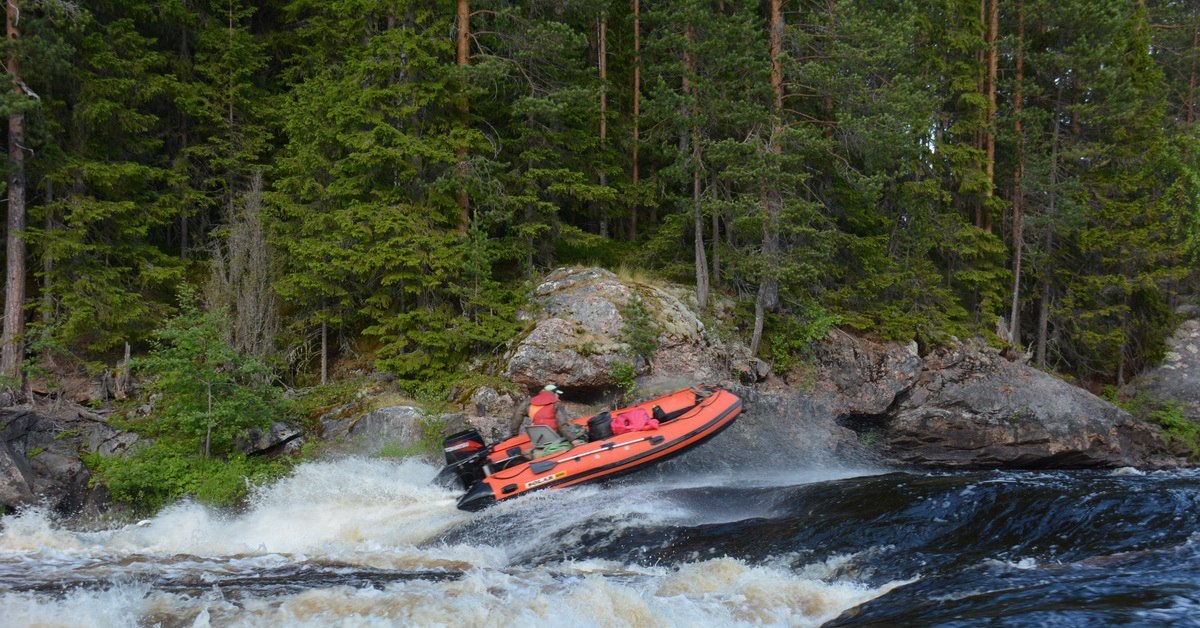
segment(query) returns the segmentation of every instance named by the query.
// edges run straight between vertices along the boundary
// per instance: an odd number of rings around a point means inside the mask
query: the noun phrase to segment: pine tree
[[[155,48],[155,40],[139,31],[139,25],[153,24],[154,17],[141,7],[134,7],[128,14],[80,14],[76,86],[66,97],[74,103],[62,142],[66,154],[60,164],[45,174],[59,192],[48,206],[58,227],[39,235],[40,250],[48,264],[44,283],[59,315],[54,324],[61,341],[98,352],[145,336],[150,324],[168,312],[171,292],[181,276],[180,264],[164,251],[163,228],[176,215],[171,197],[160,194],[172,177],[162,153],[163,120],[159,113],[178,86],[166,69],[166,57]]]
[[[1061,310],[1068,330],[1076,344],[1075,367],[1084,373],[1112,374],[1117,383],[1162,352],[1172,319],[1164,297],[1184,273],[1175,240],[1183,218],[1170,197],[1164,194],[1164,175],[1171,176],[1176,159],[1162,135],[1164,76],[1150,58],[1149,29],[1144,8],[1139,8],[1120,23],[1094,75],[1089,98],[1078,106],[1084,143],[1080,159],[1089,166],[1079,173],[1084,196],[1077,201],[1084,210],[1073,227],[1070,243],[1074,257],[1080,260],[1066,286]]]

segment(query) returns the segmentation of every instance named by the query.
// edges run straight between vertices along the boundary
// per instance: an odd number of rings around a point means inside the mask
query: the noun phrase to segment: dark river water
[[[683,460],[614,483],[533,494],[475,514],[454,509],[455,493],[429,485],[437,469],[421,462],[353,458],[304,464],[291,477],[261,491],[248,510],[224,513],[181,503],[144,522],[101,531],[74,531],[34,509],[0,519],[0,626],[693,626],[1200,626],[1200,471],[1170,471],[917,473],[843,468],[697,471]]]

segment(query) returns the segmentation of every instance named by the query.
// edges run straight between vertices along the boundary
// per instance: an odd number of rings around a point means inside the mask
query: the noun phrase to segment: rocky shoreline
[[[551,381],[564,389],[569,409],[584,414],[612,402],[613,395],[635,375],[639,398],[702,382],[723,385],[744,398],[747,411],[725,435],[725,450],[745,452],[745,462],[799,466],[867,464],[930,468],[1166,468],[1190,465],[1187,450],[1166,444],[1159,429],[1078,387],[1004,355],[978,339],[919,355],[915,344],[877,343],[835,329],[814,346],[810,363],[792,372],[774,375],[768,365],[751,357],[747,348],[708,329],[690,305],[688,290],[623,280],[605,269],[556,269],[536,288],[526,333],[512,344],[500,373],[514,388],[481,387],[463,394],[463,412],[431,417],[446,430],[470,424],[493,438],[502,435],[525,390]],[[62,401],[54,406],[11,406],[0,409],[0,507],[10,509],[39,502],[62,514],[99,511],[108,499],[103,487],[91,487],[83,455],[119,453],[134,445],[137,437],[114,428],[103,413]],[[353,407],[335,409],[322,418],[318,434],[282,424],[245,440],[247,453],[295,452],[306,439],[333,443],[340,452],[375,454],[385,445],[407,446],[421,438],[420,422],[432,418],[418,408],[399,404],[356,414]],[[1179,329],[1166,362],[1138,381],[1158,399],[1177,400],[1193,420],[1200,420],[1200,387],[1188,382],[1200,372],[1200,320],[1189,320]],[[628,323],[624,314],[636,299],[646,307],[658,340],[653,356],[635,355],[627,341]],[[729,305],[716,302],[717,317]]]

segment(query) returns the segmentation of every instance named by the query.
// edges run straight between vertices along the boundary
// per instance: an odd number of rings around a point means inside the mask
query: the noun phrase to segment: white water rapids
[[[0,626],[549,626],[815,626],[900,584],[870,587],[840,574],[837,559],[807,564],[795,554],[752,565],[733,558],[706,555],[675,565],[571,558],[571,549],[593,536],[664,526],[730,521],[762,515],[751,512],[698,511],[661,498],[666,487],[718,485],[738,480],[719,476],[673,481],[670,477],[546,492],[503,503],[478,514],[455,510],[456,493],[429,484],[437,469],[423,462],[351,458],[302,464],[290,477],[260,491],[246,511],[226,515],[189,502],[172,506],[154,518],[111,530],[84,533],[61,526],[40,509],[29,510],[0,519]],[[824,472],[754,480],[792,485],[862,474],[853,472]]]

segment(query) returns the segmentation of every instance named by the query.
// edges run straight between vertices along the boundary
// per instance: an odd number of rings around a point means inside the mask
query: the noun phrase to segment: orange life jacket
[[[537,425],[544,425],[556,430],[558,429],[558,424],[556,414],[556,405],[558,401],[558,396],[548,391],[543,391],[531,399],[528,414],[532,424]]]

